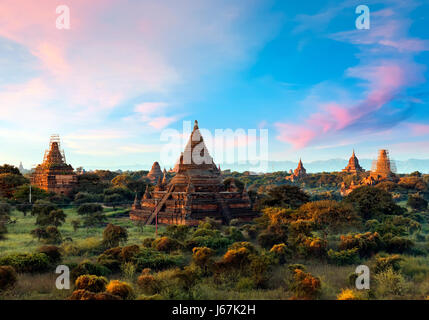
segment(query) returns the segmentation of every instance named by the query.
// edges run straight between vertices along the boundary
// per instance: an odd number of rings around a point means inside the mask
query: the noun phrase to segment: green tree
[[[380,219],[386,215],[398,215],[404,212],[403,208],[397,205],[392,198],[391,194],[381,189],[371,186],[363,186],[353,190],[344,200],[345,202],[353,205],[357,212],[364,220],[375,219]]]
[[[11,212],[11,208],[9,204],[5,203],[0,203],[0,239],[3,239],[5,234],[7,233],[6,223],[9,221],[10,214]]]
[[[262,206],[279,207],[296,209],[303,204],[309,201],[310,199],[309,195],[302,191],[299,187],[295,186],[287,185],[278,186],[273,188],[268,191],[268,198],[262,200]]]
[[[4,173],[0,174],[0,197],[4,197],[9,199],[13,197],[13,194],[17,187],[18,187],[27,183],[28,183],[28,180],[20,174],[7,173]]]
[[[337,231],[349,228],[356,225],[360,219],[358,215],[351,204],[339,202],[332,200],[322,200],[320,201],[310,202],[303,205],[298,209],[298,214],[301,218],[314,221],[316,229],[328,229],[325,231]]]
[[[94,226],[102,224],[106,219],[106,218],[103,212],[103,207],[99,204],[91,203],[87,203],[79,206],[77,213],[82,216],[83,216],[83,224],[88,227],[90,226]]]
[[[408,198],[407,205],[411,208],[416,211],[423,211],[427,210],[428,206],[428,201],[425,200],[425,199],[418,195],[409,195]]]
[[[36,224],[43,227],[50,226],[60,226],[64,222],[66,217],[65,213],[54,204],[48,201],[43,200],[39,200],[35,202],[32,208],[31,214],[36,217]]]
[[[28,203],[29,201],[30,188],[30,184],[23,184],[25,185],[18,186],[13,193],[13,199],[21,203]],[[31,197],[33,202],[37,201],[38,200],[47,200],[50,196],[48,192],[44,190],[34,186],[31,186]]]
[[[121,242],[124,243],[127,241],[128,237],[128,231],[124,228],[120,226],[114,225],[109,223],[106,227],[103,232],[103,243],[106,247],[110,248],[114,247],[118,247]]]

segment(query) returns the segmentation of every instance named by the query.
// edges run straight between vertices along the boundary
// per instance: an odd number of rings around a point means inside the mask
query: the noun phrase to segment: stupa
[[[358,159],[355,154],[355,152],[353,149],[353,153],[349,160],[348,164],[342,171],[344,172],[356,174],[366,171],[360,166]]]
[[[50,147],[45,152],[43,163],[37,166],[30,178],[31,184],[49,192],[53,192],[58,194],[71,195],[77,182],[77,176],[71,165],[67,164],[63,150],[60,149],[60,140],[58,135],[52,135],[50,141]]]
[[[286,179],[292,181],[292,182],[298,180],[299,180],[304,177],[307,176],[306,169],[305,169],[301,160],[302,159],[300,159],[297,167],[290,176],[287,176]]]
[[[147,179],[148,177],[152,183],[158,182],[157,181],[158,179],[163,176],[163,172],[161,170],[160,166],[158,162],[154,162],[150,171],[147,175]]]
[[[220,172],[209,153],[200,132],[197,121],[195,121],[193,130],[184,151],[181,155],[177,167],[177,174],[169,181],[159,178],[153,192],[146,191],[142,199],[133,206],[129,216],[133,220],[143,220],[145,224],[162,223],[167,224],[198,225],[200,221],[208,217],[227,223],[232,219],[250,220],[258,215],[252,209],[252,204],[246,190],[242,192],[235,188],[226,189],[223,183]]]

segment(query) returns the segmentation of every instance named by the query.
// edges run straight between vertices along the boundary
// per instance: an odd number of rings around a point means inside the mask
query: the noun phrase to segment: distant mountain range
[[[327,160],[320,160],[309,162],[303,161],[304,166],[309,173],[341,171],[347,164],[349,160],[341,159],[331,159]],[[397,173],[410,173],[416,171],[423,173],[429,173],[429,159],[409,159],[404,161],[395,160],[397,169]],[[267,172],[284,171],[288,171],[296,168],[298,163],[293,161],[268,161]],[[136,164],[134,165],[128,165],[106,168],[95,168],[89,167],[84,169],[91,170],[98,169],[121,170],[123,171],[130,170],[134,171],[139,170],[150,170],[152,164]],[[247,164],[239,165],[240,164],[235,165],[221,164],[221,169],[224,170],[229,169],[232,171],[244,172],[242,171],[260,171],[255,168]],[[359,159],[360,164],[366,171],[371,170],[372,159]],[[166,168],[168,171],[169,167]]]

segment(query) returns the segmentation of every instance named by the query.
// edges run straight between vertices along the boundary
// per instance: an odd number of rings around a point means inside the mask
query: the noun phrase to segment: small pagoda
[[[30,178],[31,184],[49,192],[66,195],[68,196],[72,194],[74,188],[77,183],[77,176],[72,166],[66,163],[64,151],[60,149],[60,140],[58,135],[52,135],[50,141],[49,149],[45,151],[43,162],[36,167]]]
[[[163,172],[161,170],[160,166],[158,162],[154,162],[150,171],[147,175],[147,179],[148,177],[152,183],[156,183],[157,182],[159,178],[163,176]]]
[[[223,183],[220,172],[209,153],[200,132],[197,120],[195,122],[193,130],[184,151],[180,156],[176,175],[168,182],[166,175],[159,177],[156,185],[153,191],[146,190],[141,200],[136,199],[130,213],[130,219],[142,221],[146,224],[161,223],[165,224],[198,225],[201,220],[209,217],[227,224],[232,219],[250,220],[258,215],[252,209],[252,203],[245,187],[241,192],[232,182],[227,189]]]
[[[355,154],[355,152],[353,149],[353,153],[349,160],[348,165],[341,171],[344,172],[350,173],[354,174],[356,174],[366,171],[360,166],[359,161]]]
[[[295,169],[291,175],[286,177],[287,180],[294,181],[299,180],[307,176],[306,170],[303,165],[301,158],[300,159],[297,168]]]

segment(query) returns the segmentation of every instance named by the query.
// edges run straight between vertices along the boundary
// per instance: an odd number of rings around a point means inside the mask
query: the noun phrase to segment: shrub
[[[328,252],[328,259],[330,263],[338,265],[346,265],[355,264],[359,262],[359,257],[358,248],[351,248],[353,249],[348,249],[339,251],[335,251],[331,249]]]
[[[17,281],[17,275],[14,268],[10,266],[0,266],[0,291],[13,287]]]
[[[76,279],[80,276],[83,275],[87,275],[106,276],[110,275],[112,271],[108,268],[102,265],[92,263],[92,262],[86,260],[82,262],[76,267],[71,271],[71,278],[75,280]]]
[[[206,273],[208,269],[212,263],[211,258],[215,255],[215,251],[209,248],[205,247],[194,247],[192,251],[193,253],[192,258],[194,263],[198,266]]]
[[[103,234],[103,244],[107,247],[109,248],[118,246],[120,242],[126,242],[128,238],[128,233],[126,229],[120,226],[117,226],[112,224],[108,224],[106,228],[104,229]]]
[[[39,248],[38,247],[38,252],[41,253],[43,253],[47,255],[51,263],[57,263],[61,261],[62,256],[59,247],[51,245],[46,245]]]
[[[307,257],[311,256],[316,257],[321,257],[325,256],[326,253],[327,241],[322,239],[318,237],[306,237],[302,239],[301,240],[298,245],[298,251],[302,256]]]
[[[385,244],[385,248],[387,252],[392,253],[402,253],[412,250],[410,249],[414,246],[414,242],[408,239],[395,236],[391,237],[390,235],[386,235],[383,239]]]
[[[359,234],[341,235],[340,238],[341,241],[339,246],[340,250],[344,250],[349,249],[358,248],[360,256],[369,256],[379,251],[383,248],[383,244],[382,240],[380,236],[377,232],[372,233],[368,231],[367,233]]]
[[[318,297],[321,291],[321,282],[319,278],[315,277],[309,273],[304,272],[300,269],[295,269],[293,277],[292,285],[291,287],[294,293],[295,298],[302,299],[314,299]]]
[[[264,231],[259,234],[258,238],[258,242],[260,246],[267,249],[270,248],[276,244],[280,243],[285,241],[284,237],[275,233],[268,231]]]
[[[91,292],[81,289],[74,291],[69,299],[70,300],[121,300],[121,298],[115,295],[110,294],[105,292],[99,293],[95,293]]]
[[[285,263],[287,258],[291,253],[291,252],[284,243],[274,245],[270,250],[270,254],[271,253],[278,259],[281,264]]]
[[[374,275],[374,279],[376,283],[376,288],[375,293],[378,298],[390,298],[393,296],[399,296],[404,294],[405,288],[405,281],[401,274],[397,273],[391,267],[383,271]]]
[[[159,293],[160,287],[160,282],[156,280],[154,276],[146,273],[142,273],[138,278],[137,283],[144,293],[148,295],[153,295],[157,293]]]
[[[140,250],[140,248],[136,245],[132,245],[130,246],[126,246],[122,248],[121,252],[121,256],[122,260],[126,262],[131,261],[134,257]]]
[[[375,269],[375,273],[379,273],[385,271],[390,268],[391,268],[395,271],[399,271],[400,267],[399,263],[403,260],[400,256],[400,255],[395,254],[397,255],[393,255],[385,257],[377,257],[376,262]]]
[[[179,241],[184,241],[188,236],[190,232],[190,227],[186,225],[168,225],[165,232],[165,236],[169,236],[171,238],[175,239]]]
[[[111,280],[108,284],[106,288],[106,292],[120,297],[125,300],[126,299],[132,298],[134,294],[132,287],[127,283],[126,282],[122,282],[118,280]]]
[[[11,254],[1,257],[0,258],[0,265],[8,265],[13,267],[17,272],[40,273],[49,271],[51,267],[50,260],[46,254],[42,253],[34,253],[32,254],[25,253],[21,254]]]
[[[233,241],[230,239],[223,237],[219,235],[220,236],[199,236],[188,239],[185,243],[185,247],[191,250],[195,247],[207,247],[218,251],[222,251],[226,249]]]
[[[151,248],[153,243],[155,239],[153,238],[145,238],[143,241],[142,245],[147,248]]]
[[[165,252],[169,252],[177,250],[182,247],[181,246],[181,245],[177,240],[169,238],[170,237],[162,237],[158,239],[157,239],[153,242],[152,246],[156,248],[156,250]]]
[[[349,289],[342,289],[342,290],[337,296],[337,300],[361,300],[361,299],[357,293],[353,290]]]
[[[94,275],[81,275],[76,279],[75,284],[76,289],[81,289],[92,292],[96,293],[105,291],[107,283],[107,279],[104,277],[102,277]]]
[[[175,266],[181,266],[185,263],[183,255],[172,255],[161,252],[153,249],[146,248],[141,250],[134,258],[134,262],[138,270],[143,270],[141,269],[149,268],[155,270],[160,270]]]

